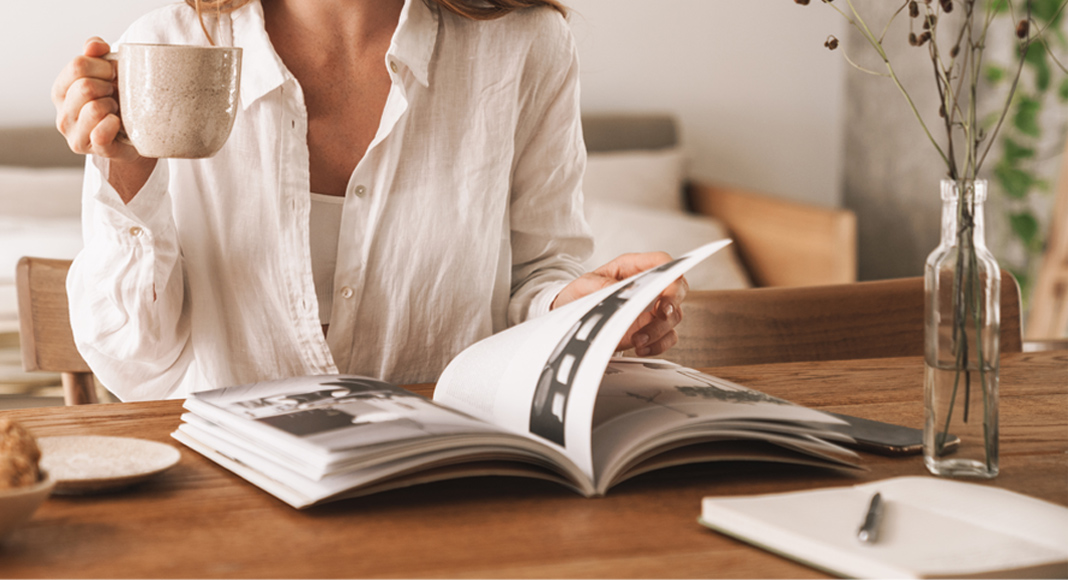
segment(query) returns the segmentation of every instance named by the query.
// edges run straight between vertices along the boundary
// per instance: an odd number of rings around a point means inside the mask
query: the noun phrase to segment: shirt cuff
[[[110,169],[110,160],[89,154],[90,166],[97,171],[90,171],[90,185],[94,192],[93,197],[111,211],[104,212],[108,217],[104,219],[110,226],[123,228],[136,224],[150,230],[158,230],[167,226],[170,221],[169,203],[166,199],[169,176],[166,160],[158,160],[147,181],[129,203],[124,203],[118,193],[108,181],[107,176]]]
[[[551,309],[552,304],[561,291],[571,282],[569,281],[554,281],[546,284],[535,296],[531,302],[528,313],[527,320],[547,314]]]

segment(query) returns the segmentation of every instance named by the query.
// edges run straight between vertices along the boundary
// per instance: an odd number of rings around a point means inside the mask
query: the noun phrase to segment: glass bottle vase
[[[983,205],[987,192],[985,180],[943,180],[941,184],[942,218],[940,245],[927,257],[925,268],[925,402],[924,461],[929,471],[939,476],[994,478],[998,473],[998,397],[1000,318],[1000,268],[985,245]]]

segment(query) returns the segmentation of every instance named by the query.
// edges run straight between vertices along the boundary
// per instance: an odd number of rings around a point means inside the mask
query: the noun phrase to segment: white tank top
[[[324,325],[329,324],[332,307],[333,283],[335,272],[344,197],[311,193],[311,205],[309,223],[312,269],[319,309],[320,322]]]

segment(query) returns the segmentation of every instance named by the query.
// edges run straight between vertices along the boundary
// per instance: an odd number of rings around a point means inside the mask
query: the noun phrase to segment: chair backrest
[[[18,262],[16,273],[22,362],[25,370],[56,372],[61,374],[66,405],[93,403],[98,402],[94,378],[87,364],[76,349],[71,329],[65,283],[70,264],[69,260],[24,257]]]
[[[697,213],[716,217],[728,227],[740,257],[755,285],[762,287],[777,286],[803,286],[852,283],[856,281],[857,261],[856,239],[857,235],[856,215],[850,210],[820,207],[771,198],[740,189],[703,184],[691,184],[687,193],[689,203]]]
[[[678,328],[680,343],[662,356],[690,367],[703,367],[788,362],[917,356],[924,355],[924,282],[922,277],[822,286],[693,292],[683,302],[683,320]],[[1019,287],[1011,275],[1003,271],[1001,280],[1001,352],[1018,352],[1022,350],[1020,298]]]

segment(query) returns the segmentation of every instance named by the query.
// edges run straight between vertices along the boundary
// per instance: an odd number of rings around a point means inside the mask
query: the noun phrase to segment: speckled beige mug
[[[105,58],[117,61],[117,78],[120,112],[125,135],[142,156],[157,158],[209,158],[221,149],[230,134],[238,105],[242,49],[235,47],[213,47],[178,45],[125,43]]]

